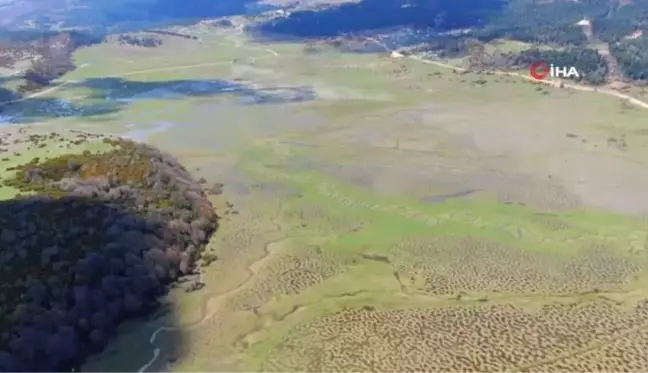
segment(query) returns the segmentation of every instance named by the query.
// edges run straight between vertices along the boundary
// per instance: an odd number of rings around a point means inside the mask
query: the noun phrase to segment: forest
[[[429,40],[430,48],[442,56],[468,55],[467,40],[476,40],[485,43],[498,39],[510,39],[553,47],[553,58],[562,61],[574,61],[575,65],[588,72],[587,79],[593,84],[606,82],[603,75],[608,71],[604,61],[591,55],[595,45],[606,44],[619,65],[621,74],[628,80],[648,81],[648,43],[646,39],[648,16],[648,0],[623,1],[619,0],[546,1],[528,0],[485,0],[477,2],[469,0],[439,0],[435,1],[413,0],[363,0],[340,5],[292,12],[289,16],[272,19],[256,27],[252,31],[268,36],[279,37],[286,36],[310,39],[329,38],[395,26],[406,26],[430,29],[440,32],[462,28],[470,30],[461,36],[436,36]],[[27,30],[0,32],[0,66],[11,66],[15,60],[29,58],[33,60],[32,66],[24,75],[24,83],[15,95],[41,89],[55,79],[74,68],[71,55],[77,48],[102,41],[105,35],[98,29],[94,31],[68,31],[64,32]],[[118,40],[124,44],[151,47],[159,46],[160,42],[157,38],[144,39],[122,36]],[[184,11],[191,18],[205,9],[220,12],[226,10],[201,2],[197,2]],[[516,56],[499,56],[509,65],[517,60],[524,61],[535,51]],[[584,18],[591,20],[593,35],[588,36],[577,23]],[[165,0],[166,6],[157,9],[155,15],[165,14],[175,9]],[[58,40],[64,40],[65,48],[61,51],[48,48]],[[188,37],[180,34],[156,30],[156,34]]]
[[[287,35],[305,38],[332,37],[355,32],[360,32],[373,29],[402,26],[432,27],[445,30],[481,25],[490,15],[499,13],[505,5],[505,0],[485,0],[477,2],[469,0],[440,0],[436,1],[412,0],[406,2],[395,0],[364,0],[359,2],[353,2],[334,7],[293,12],[289,17],[273,20],[258,27],[256,31],[266,34],[277,35]]]
[[[438,33],[459,28],[468,28],[468,32],[459,37],[441,35],[433,37],[429,41],[431,48],[443,55],[467,55],[466,39],[475,39],[484,43],[499,39],[508,39],[554,47],[553,57],[561,61],[574,61],[575,65],[587,71],[591,83],[604,82],[603,74],[608,74],[603,59],[594,57],[595,44],[607,43],[613,56],[617,59],[624,77],[631,80],[646,80],[648,76],[648,42],[644,41],[648,19],[648,0],[621,1],[617,0],[584,0],[580,1],[558,0],[553,1],[519,0],[500,1],[494,0],[476,2],[456,1],[428,1],[414,0],[404,4],[394,0],[366,0],[358,2],[319,10],[307,10],[292,13],[289,17],[274,19],[258,27],[257,31],[267,35],[299,37],[308,39],[333,37],[387,27],[404,26],[432,29]],[[591,20],[593,35],[587,35],[582,26],[576,24],[583,19]],[[519,56],[518,60],[525,60],[531,54],[527,53]]]
[[[583,32],[581,27],[575,24],[584,18],[598,18],[604,16],[609,10],[608,0],[565,1],[542,2],[518,0],[511,2],[503,12],[491,18],[485,26],[474,32],[474,36],[484,41],[500,38],[506,38],[533,43],[550,44],[558,46],[581,46],[586,45],[588,41]]]
[[[605,61],[592,49],[596,43],[606,43],[619,65],[624,78],[636,81],[648,81],[648,43],[647,39],[648,0],[635,0],[631,2],[622,2],[617,0],[554,1],[548,2],[513,0],[500,14],[490,17],[483,27],[474,30],[469,36],[485,42],[501,38],[552,46],[556,49],[550,53],[533,50],[521,53],[516,59],[518,63],[527,63],[531,59],[541,57],[559,64],[572,65],[586,72],[584,80],[592,84],[602,84],[608,71]],[[582,27],[575,24],[585,18],[591,21],[593,33],[589,41]],[[457,46],[456,41],[448,41],[450,48],[456,52]]]
[[[541,50],[535,48],[521,52],[515,56],[515,66],[526,67],[535,61],[543,60],[548,61],[557,66],[575,66],[579,73],[581,80],[586,83],[596,85],[600,84],[604,82],[608,72],[608,67],[604,59],[600,56],[598,52],[592,49],[580,48],[571,48],[564,51],[546,50]]]
[[[0,289],[0,371],[77,371],[86,355],[102,350],[124,320],[147,316],[159,307],[159,297],[166,292],[170,283],[196,274],[204,247],[218,226],[218,218],[202,187],[175,158],[154,148],[126,141],[104,138],[104,142],[114,145],[112,150],[98,153],[68,154],[45,160],[35,158],[29,162],[9,169],[4,184],[21,192],[13,199],[0,202],[0,274],[3,285]],[[30,136],[31,142],[62,139],[55,133]],[[193,288],[198,289],[201,283],[198,277]]]
[[[158,38],[150,36],[143,36],[123,35],[118,36],[118,43],[121,45],[128,45],[147,48],[154,48],[158,47],[163,44],[162,40]]]
[[[503,37],[523,41],[560,46],[582,46],[598,42],[607,43],[612,54],[618,62],[624,77],[631,80],[648,80],[648,43],[646,37],[648,18],[648,0],[621,1],[617,0],[592,0],[576,2],[568,1],[555,1],[550,3],[538,2],[529,3],[522,0],[513,2],[500,16],[494,18],[488,25],[475,33],[482,40]],[[582,65],[586,70],[595,72],[592,76],[596,81],[603,70],[598,59],[592,58],[588,53],[580,55],[577,66]],[[592,21],[593,40],[588,40],[580,27],[574,24],[584,17]],[[565,55],[566,60],[573,59],[573,52],[571,57]]]
[[[39,90],[47,86],[54,80],[66,73],[75,69],[72,59],[73,53],[79,48],[102,42],[104,38],[99,34],[75,31],[57,32],[38,32],[26,30],[28,31],[0,32],[0,67],[13,68],[16,62],[23,60],[30,61],[30,65],[22,76],[23,81],[15,92],[4,88],[0,88],[0,103],[9,101],[18,97],[22,94]],[[0,112],[6,106],[0,106]]]

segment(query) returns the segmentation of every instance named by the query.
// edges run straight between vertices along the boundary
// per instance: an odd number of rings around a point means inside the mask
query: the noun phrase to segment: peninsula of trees
[[[0,371],[69,371],[78,366],[86,355],[102,350],[120,323],[126,319],[145,315],[156,309],[159,296],[165,293],[169,282],[194,274],[203,249],[218,225],[218,218],[200,185],[176,159],[151,147],[123,140],[105,139],[113,149],[97,153],[69,154],[45,160],[38,159],[10,169],[4,185],[21,193],[14,199],[0,203]]]

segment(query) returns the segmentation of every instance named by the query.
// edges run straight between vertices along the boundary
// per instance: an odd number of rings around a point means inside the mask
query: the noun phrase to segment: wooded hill
[[[77,371],[86,355],[101,351],[123,321],[148,315],[159,308],[159,299],[173,282],[196,275],[198,264],[205,265],[215,257],[202,254],[205,246],[218,226],[218,218],[202,187],[175,158],[152,147],[123,140],[103,139],[113,147],[103,152],[71,153],[48,159],[36,158],[29,162],[6,170],[4,184],[23,194],[0,204],[0,372],[32,371]],[[53,133],[47,137],[54,140],[57,134]],[[39,137],[29,137],[36,143]],[[200,285],[199,275],[194,283]],[[187,291],[200,287],[190,286]]]
[[[591,74],[587,79],[592,84],[604,82],[608,69],[604,60],[595,56],[597,44],[607,43],[612,54],[617,60],[624,78],[635,80],[646,80],[648,76],[648,42],[646,38],[648,18],[648,0],[582,0],[578,1],[564,0],[543,1],[539,0],[509,0],[457,1],[443,0],[433,1],[413,0],[405,4],[394,0],[365,0],[358,3],[348,4],[321,10],[311,10],[292,13],[289,17],[272,20],[260,26],[258,30],[268,35],[286,34],[306,38],[325,38],[382,28],[400,26],[412,26],[418,28],[431,28],[439,32],[462,28],[471,29],[466,33],[456,36],[433,36],[429,39],[433,49],[450,54],[469,54],[467,39],[489,42],[498,39],[508,39],[556,47],[554,51],[545,56],[561,61],[567,61]],[[578,23],[585,18],[591,21],[593,33],[589,36]],[[526,61],[529,53],[519,55],[518,61]],[[512,57],[509,62],[517,59]]]
[[[587,0],[576,2],[571,1],[533,2],[518,0],[512,2],[504,12],[490,21],[484,28],[475,32],[475,36],[482,40],[487,41],[496,38],[507,38],[528,42],[555,45],[561,47],[583,47],[598,42],[607,43],[612,54],[618,62],[624,77],[633,80],[648,80],[648,41],[645,35],[648,31],[648,0],[621,1],[617,0]],[[591,57],[591,53],[584,52],[575,64],[583,66],[584,70],[601,72],[600,61]],[[584,18],[589,19],[592,23],[593,35],[589,41],[578,22]],[[574,54],[568,50],[565,54]]]

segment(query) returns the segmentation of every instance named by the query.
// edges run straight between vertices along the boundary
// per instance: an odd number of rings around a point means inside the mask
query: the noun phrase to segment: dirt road
[[[532,82],[544,84],[558,88],[562,87],[580,91],[595,92],[617,97],[641,108],[648,109],[648,102],[635,98],[623,93],[609,89],[593,87],[575,84],[557,80],[537,80],[530,76],[514,72],[496,71],[491,72],[498,75],[513,76],[518,77]],[[433,60],[429,60],[416,56],[407,56],[410,58],[426,64],[430,64],[444,68],[460,71],[467,71],[468,69]],[[388,52],[391,53],[396,51],[388,48],[388,47],[375,38],[369,37],[368,40],[380,46]]]

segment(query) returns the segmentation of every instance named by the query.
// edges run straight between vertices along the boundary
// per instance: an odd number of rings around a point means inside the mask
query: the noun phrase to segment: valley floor
[[[209,249],[220,258],[204,269],[205,289],[195,292],[173,291],[168,298],[170,312],[147,322],[127,325],[106,352],[90,360],[84,370],[121,371],[340,371],[473,370],[478,371],[647,370],[648,362],[644,347],[648,337],[648,225],[648,173],[648,132],[643,127],[648,110],[602,94],[534,84],[516,76],[464,73],[410,59],[393,59],[383,55],[346,53],[323,45],[308,49],[298,43],[257,44],[232,30],[196,30],[200,41],[169,38],[160,49],[142,49],[106,44],[79,50],[76,63],[88,66],[65,76],[58,89],[13,107],[10,116],[35,131],[81,130],[122,135],[149,142],[177,156],[194,174],[210,183],[225,183],[224,194],[213,199],[224,219]]]

